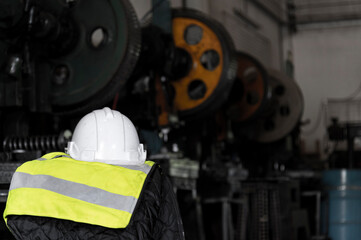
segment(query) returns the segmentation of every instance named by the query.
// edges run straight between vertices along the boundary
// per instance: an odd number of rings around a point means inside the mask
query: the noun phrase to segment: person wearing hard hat
[[[17,169],[12,178],[5,210],[3,215],[8,227],[16,239],[158,239],[171,240],[184,239],[183,227],[176,199],[169,179],[163,174],[159,165],[151,161],[146,161],[146,152],[140,143],[136,130],[132,122],[125,116],[118,112],[107,108],[96,110],[83,117],[76,126],[72,139],[68,144],[67,153],[57,152],[47,154],[38,159],[24,163]]]

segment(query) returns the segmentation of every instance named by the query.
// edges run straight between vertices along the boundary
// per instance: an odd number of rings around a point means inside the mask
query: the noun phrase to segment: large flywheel
[[[9,84],[3,87],[15,93],[19,102],[1,101],[6,106],[28,106],[29,110],[51,112],[58,114],[74,114],[83,113],[105,105],[119,92],[132,72],[138,58],[141,44],[139,23],[133,7],[128,0],[106,0],[102,1],[94,0],[40,0],[34,1],[6,0],[0,7],[11,7],[20,11],[8,20],[0,18],[0,52],[3,53],[0,63],[4,66],[16,66],[6,71],[17,85],[13,86]],[[15,12],[8,10],[9,13]]]
[[[184,76],[171,82],[174,90],[174,108],[182,118],[192,118],[200,116],[213,111],[219,107],[227,98],[235,76],[237,67],[235,55],[234,45],[226,30],[220,24],[203,13],[193,10],[174,10],[172,17],[172,27],[174,43],[176,47],[190,56],[191,64]]]
[[[268,73],[273,84],[274,106],[271,111],[268,112],[267,117],[260,118],[257,122],[257,130],[254,136],[254,140],[261,142],[272,142],[280,139],[291,133],[291,132],[297,125],[301,119],[304,107],[303,95],[298,85],[295,80],[288,77],[283,73],[277,70],[269,69]]]
[[[302,93],[296,82],[279,71],[275,70],[268,70],[268,95],[267,99],[260,110],[251,121],[244,122],[233,119],[232,126],[236,135],[259,142],[266,143],[277,141],[285,137],[295,129],[301,118],[304,106]],[[247,106],[246,110],[251,108],[251,105]]]
[[[107,1],[89,0],[77,0],[70,10],[70,15],[74,21],[79,36],[75,49],[68,55],[47,62],[50,77],[55,80],[52,83],[52,103],[56,112],[70,113],[87,109],[95,108],[105,104],[121,89],[132,72],[139,54],[140,48],[140,29],[136,14],[128,0],[111,0]]]
[[[247,122],[260,116],[269,103],[271,98],[269,80],[267,72],[261,63],[253,57],[243,52],[237,52],[237,63],[238,61],[237,75],[229,97],[226,112],[229,119],[235,122]]]

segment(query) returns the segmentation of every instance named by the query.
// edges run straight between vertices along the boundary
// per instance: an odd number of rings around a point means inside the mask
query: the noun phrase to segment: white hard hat
[[[146,158],[146,152],[143,147],[143,144],[140,144],[137,132],[132,122],[126,117],[126,116],[107,107],[100,110],[96,110],[86,115],[80,120],[75,129],[73,134],[72,141],[68,143],[67,152],[71,157],[77,160],[100,162],[117,165],[138,165],[143,164]]]

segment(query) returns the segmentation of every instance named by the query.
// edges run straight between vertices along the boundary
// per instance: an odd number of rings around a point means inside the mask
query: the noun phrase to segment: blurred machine
[[[18,0],[12,1],[0,1],[0,143],[0,193],[1,209],[3,209],[9,187],[10,180],[15,169],[23,162],[37,158],[46,152],[63,150],[71,136],[71,132],[79,118],[85,113],[108,104],[124,86],[134,67],[139,56],[140,48],[140,29],[138,19],[129,1],[48,1]],[[7,230],[3,221],[0,222],[0,234],[2,239],[13,239]]]
[[[296,142],[299,123],[303,109],[302,93],[294,80],[275,70],[267,70],[254,58],[244,52],[236,51],[232,39],[222,25],[204,13],[188,9],[171,9],[167,0],[153,0],[152,15],[140,24],[129,0],[102,1],[90,0],[1,0],[0,8],[0,139],[2,143],[0,151],[0,200],[5,201],[12,173],[18,165],[25,161],[34,159],[46,152],[64,149],[79,118],[93,109],[109,106],[127,115],[138,128],[142,142],[146,143],[150,158],[162,164],[165,170],[172,178],[185,222],[187,239],[212,239],[212,224],[221,224],[222,239],[255,239],[257,229],[266,221],[277,228],[273,233],[261,233],[257,239],[272,240],[284,239],[280,231],[280,189],[274,186],[274,180],[268,181],[265,177],[268,170],[274,171],[274,164],[282,165],[278,150],[286,148],[286,139],[290,137]],[[221,206],[222,223],[203,221],[214,213],[203,212],[215,204]],[[254,199],[258,199],[264,210],[271,213],[261,220],[252,210]],[[244,191],[242,184],[248,177],[264,179],[245,183]],[[258,186],[255,193],[251,186]]]
[[[90,2],[78,1],[9,1],[1,1],[0,52],[2,52],[1,63],[2,68],[1,75],[1,104],[2,108],[21,107],[32,112],[50,112],[57,115],[82,113],[103,105],[110,101],[123,85],[130,75],[139,55],[140,47],[140,35],[139,24],[134,11],[128,1],[101,2],[95,1]],[[95,14],[108,17],[94,18]]]
[[[134,11],[128,1],[99,2],[69,1],[6,1],[0,2],[0,50],[1,54],[0,63],[0,107],[1,123],[0,136],[2,143],[0,156],[2,161],[29,160],[45,151],[63,149],[71,134],[70,130],[78,117],[91,110],[103,106],[108,103],[123,86],[130,75],[139,55],[140,47],[140,35],[139,24]],[[97,14],[108,17],[93,18]]]
[[[266,71],[262,65],[254,58],[246,54],[238,52],[238,71],[236,80],[230,98],[229,105],[227,109],[227,116],[231,119],[235,134],[239,135],[258,142],[267,143],[273,142],[282,139],[294,129],[300,120],[303,110],[303,97],[300,89],[293,79],[288,78],[285,74],[275,70],[270,70]]]

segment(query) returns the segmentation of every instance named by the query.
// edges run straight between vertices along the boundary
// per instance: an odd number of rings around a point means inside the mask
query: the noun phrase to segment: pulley
[[[194,118],[202,116],[215,110],[223,104],[227,98],[231,88],[236,72],[236,62],[234,45],[226,29],[219,23],[208,16],[198,11],[181,9],[172,11],[172,35],[176,49],[183,59],[189,59],[189,64],[182,63],[181,66],[185,66],[183,71],[178,74],[178,78],[170,82],[174,90],[174,108],[182,119]]]
[[[268,117],[261,120],[259,126],[263,126],[263,131],[261,131],[256,140],[262,142],[270,142],[278,140],[284,137],[290,133],[296,126],[299,122],[301,118],[303,113],[304,105],[303,96],[301,90],[295,80],[288,77],[280,71],[268,69],[268,73],[270,78],[273,82],[273,94],[275,98],[276,103],[274,105],[274,109],[272,113],[269,113]]]
[[[277,141],[287,136],[296,126],[300,120],[303,112],[304,105],[302,93],[299,87],[295,81],[279,71],[275,70],[268,70],[269,82],[269,100],[257,118],[245,123],[237,122],[233,122],[233,128],[235,133],[239,136],[244,136],[251,140],[266,143]]]
[[[71,14],[79,32],[79,40],[74,50],[68,55],[52,61],[48,63],[50,68],[50,73],[53,80],[52,89],[52,101],[55,111],[69,113],[86,109],[92,109],[103,105],[113,98],[118,91],[123,87],[132,71],[134,67],[140,51],[140,29],[136,14],[132,6],[128,0],[104,1],[88,0],[86,1],[76,1],[71,10]]]
[[[0,38],[4,34],[9,38],[0,43],[0,51],[5,51],[3,65],[8,61],[10,66],[22,61],[24,71],[22,77],[17,79],[18,84],[13,90],[16,94],[23,93],[19,98],[23,98],[22,103],[15,103],[19,105],[28,105],[30,110],[35,111],[41,110],[53,112],[57,114],[73,114],[84,113],[107,103],[122,89],[134,67],[140,52],[140,29],[138,19],[132,6],[128,0],[99,1],[95,0],[37,0],[24,3],[24,13],[15,18],[17,26],[16,31],[4,24],[0,24]],[[14,40],[11,45],[5,46],[10,40]],[[15,61],[17,56],[21,56],[19,61]]]
[[[236,78],[234,83],[228,100],[226,112],[228,118],[235,122],[246,122],[256,118],[261,115],[264,110],[270,102],[271,94],[269,94],[270,89],[268,75],[265,69],[260,62],[253,57],[243,52],[237,52],[237,61],[238,65]]]

